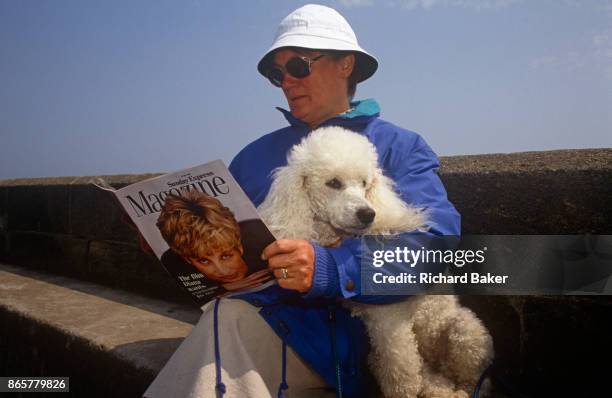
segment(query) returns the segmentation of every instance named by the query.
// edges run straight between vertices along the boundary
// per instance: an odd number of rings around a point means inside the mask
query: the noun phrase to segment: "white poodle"
[[[418,229],[426,229],[426,213],[408,205],[394,192],[392,180],[385,176],[378,164],[375,147],[363,136],[339,127],[325,127],[312,132],[290,151],[287,166],[275,170],[273,183],[268,195],[259,208],[262,217],[277,238],[305,239],[315,241],[324,246],[335,246],[348,236],[393,234]],[[455,296],[419,295],[397,303],[385,305],[367,305],[345,300],[344,304],[365,322],[371,343],[370,367],[386,398],[467,398],[493,357],[492,339],[478,318],[468,309],[461,306]]]

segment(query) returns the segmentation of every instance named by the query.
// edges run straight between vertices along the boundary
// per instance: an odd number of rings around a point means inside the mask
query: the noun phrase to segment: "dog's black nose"
[[[357,217],[359,220],[363,225],[367,225],[371,224],[374,219],[376,214],[374,210],[372,208],[368,207],[364,207],[359,209],[356,213]]]

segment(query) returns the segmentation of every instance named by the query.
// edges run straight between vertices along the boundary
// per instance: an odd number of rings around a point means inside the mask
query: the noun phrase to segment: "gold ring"
[[[287,268],[281,268],[281,270],[282,276],[281,274],[282,279],[287,279],[288,277],[288,273]]]

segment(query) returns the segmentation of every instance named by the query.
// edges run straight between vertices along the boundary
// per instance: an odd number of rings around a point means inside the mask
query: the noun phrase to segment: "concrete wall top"
[[[576,149],[500,154],[468,155],[441,157],[441,174],[468,173],[489,173],[493,172],[504,173],[525,173],[543,171],[576,170],[612,171],[612,148],[604,148],[602,149]]]
[[[563,170],[584,171],[588,170],[612,172],[612,148],[604,148],[600,149],[575,149],[525,152],[475,155],[444,156],[440,157],[440,175],[465,174],[514,173],[524,173],[544,171],[558,171]],[[96,177],[88,176],[76,177],[21,178],[0,180],[0,186],[27,186],[36,185],[40,186],[61,185],[87,185]],[[122,186],[160,175],[162,173],[147,173],[145,174],[126,174],[97,176],[114,186]]]

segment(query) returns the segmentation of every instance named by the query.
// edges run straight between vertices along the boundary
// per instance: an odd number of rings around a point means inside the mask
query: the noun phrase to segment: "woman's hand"
[[[272,243],[265,248],[262,254],[262,259],[268,261],[269,268],[272,270],[280,286],[286,289],[295,290],[302,293],[308,292],[312,286],[314,271],[315,249],[307,240],[301,240],[281,239]]]
[[[271,280],[270,271],[269,269],[264,269],[259,271],[255,272],[240,280],[233,282],[222,284],[222,287],[226,290],[231,291],[236,290],[247,289],[258,286],[267,281]]]

